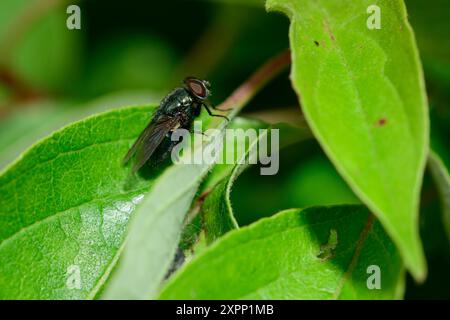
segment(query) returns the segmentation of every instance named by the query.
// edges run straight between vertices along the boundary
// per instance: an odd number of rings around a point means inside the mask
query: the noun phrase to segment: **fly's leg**
[[[215,117],[219,117],[224,118],[228,121],[230,121],[230,119],[226,116],[217,114],[213,114],[209,108],[206,104],[203,104],[203,105],[207,111],[210,116]]]
[[[203,105],[207,105],[207,106],[212,108],[212,109],[221,111],[225,112],[233,110],[234,108],[223,109],[219,109],[215,106],[210,103],[209,100],[206,100],[203,104]]]
[[[200,134],[204,137],[210,138],[209,137],[209,136],[203,132],[201,131],[194,130],[194,132],[193,130],[194,134]]]

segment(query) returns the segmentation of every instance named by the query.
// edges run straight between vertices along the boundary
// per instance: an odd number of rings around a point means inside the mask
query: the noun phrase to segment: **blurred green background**
[[[213,93],[212,102],[218,104],[267,59],[288,48],[288,19],[282,15],[265,12],[262,0],[196,1],[192,0],[155,2],[132,0],[127,1],[1,0],[0,5],[0,167],[3,168],[34,142],[64,125],[93,113],[128,105],[157,102],[187,75],[207,78],[212,84]],[[259,176],[259,168],[250,168],[236,182],[232,195],[232,203],[240,224],[247,224],[285,208],[359,202],[314,141],[308,141],[284,149],[281,154],[280,173],[275,176]],[[411,22],[416,34],[425,70],[432,123],[432,143],[449,167],[450,108],[450,0],[406,0]],[[408,278],[406,298],[450,298],[450,249],[442,226],[438,197],[434,186],[427,172],[423,189],[421,223],[421,230],[429,265],[429,277],[426,283],[419,286]],[[256,96],[245,109],[244,115],[276,121],[284,116],[293,119],[302,118],[297,98],[291,87],[286,70]],[[81,30],[66,29],[67,6],[76,3],[81,9]]]

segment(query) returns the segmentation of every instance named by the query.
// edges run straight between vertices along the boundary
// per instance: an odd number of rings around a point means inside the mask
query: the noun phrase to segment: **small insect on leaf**
[[[322,245],[321,246],[319,254],[317,256],[320,260],[324,261],[329,259],[333,257],[334,253],[335,248],[336,249],[338,242],[338,237],[337,232],[335,229],[331,229],[327,243]]]
[[[194,77],[189,77],[184,79],[184,86],[176,88],[163,99],[150,122],[136,140],[123,159],[123,164],[127,164],[135,156],[132,168],[133,173],[137,171],[141,168],[150,160],[153,165],[157,165],[167,159],[173,148],[181,141],[171,141],[171,135],[173,131],[179,128],[190,130],[192,133],[192,126],[194,119],[200,115],[201,107],[204,106],[210,116],[221,117],[228,119],[226,116],[213,114],[207,105],[207,100],[211,93],[210,88],[210,83],[205,80],[201,80]]]

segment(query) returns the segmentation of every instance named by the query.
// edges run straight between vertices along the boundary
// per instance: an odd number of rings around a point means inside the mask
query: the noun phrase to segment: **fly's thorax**
[[[179,119],[180,123],[180,127],[188,129],[190,128],[193,122],[199,115],[201,106],[200,106],[195,102],[190,105],[180,109],[176,114],[175,116]]]
[[[179,87],[174,90],[170,93],[161,101],[160,108],[163,113],[168,114],[174,114],[179,112],[188,107],[193,103],[193,99],[190,94],[185,88]]]

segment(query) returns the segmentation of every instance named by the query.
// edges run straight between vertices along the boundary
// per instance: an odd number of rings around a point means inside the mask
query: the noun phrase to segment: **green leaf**
[[[214,187],[205,199],[201,209],[202,218],[206,236],[206,242],[211,243],[229,231],[239,227],[234,215],[230,198],[232,186],[239,175],[249,166],[248,159],[257,157],[258,147],[262,140],[272,136],[271,129],[279,130],[280,148],[307,138],[310,136],[310,131],[306,128],[297,128],[287,125],[279,124],[277,125],[261,127],[265,131],[260,131],[257,137],[248,137],[247,141],[246,150],[241,150],[241,152],[234,152],[235,156],[236,165],[229,165],[227,173]],[[227,141],[226,149],[236,150],[234,147],[229,147],[235,141]],[[270,150],[270,144],[268,144]]]
[[[149,120],[153,107],[131,107],[108,112],[71,124],[39,142],[24,154],[0,175],[0,295],[1,299],[81,299],[95,297],[116,261],[116,255],[121,245],[130,214],[154,181],[140,177],[130,179],[130,170],[121,165],[121,161],[127,150]]]
[[[235,166],[234,164],[222,163],[217,163],[210,171],[202,183],[198,191],[199,196],[186,217],[186,223],[179,246],[183,251],[186,257],[192,255],[197,249],[200,241],[203,242],[204,238],[204,232],[202,214],[199,214],[203,206],[202,202],[206,201],[205,196],[210,194],[231,172]],[[223,142],[224,146],[218,159],[228,159],[232,158],[236,161],[245,150],[244,148],[237,148],[237,142],[240,136],[235,137],[232,135],[225,135]],[[268,126],[261,121],[248,118],[237,117],[228,125],[227,129],[244,129],[242,130],[252,129],[259,130]],[[239,142],[244,143],[244,141]]]
[[[235,166],[234,164],[220,163],[215,165],[210,172],[203,183],[200,190],[202,192],[210,192],[212,188],[229,175]],[[267,123],[259,120],[248,118],[237,117],[237,118],[233,120],[227,128],[232,129],[241,129],[245,130],[249,129],[253,129],[257,130],[267,128]],[[239,159],[242,155],[242,153],[247,151],[247,149],[242,150],[236,147],[238,142],[243,143],[243,141],[237,142],[233,136],[229,135],[224,138],[224,147],[222,151],[224,154],[220,156],[236,159],[235,160]],[[250,142],[250,140],[246,145],[246,149]],[[240,139],[240,136],[236,137]]]
[[[148,122],[154,107],[130,107],[104,113],[70,125],[39,142],[2,173],[0,177],[0,203],[2,210],[0,217],[0,298],[84,299],[98,296],[116,263],[123,248],[123,240],[129,217],[150,187],[154,186],[136,216],[150,218],[150,227],[132,234],[137,235],[144,233],[156,241],[149,242],[157,244],[157,255],[162,256],[166,253],[167,263],[171,262],[170,241],[162,242],[161,237],[167,239],[170,231],[176,235],[201,178],[208,170],[204,166],[178,166],[169,170],[155,182],[158,172],[149,177],[131,177],[129,169],[121,165],[122,158],[131,144]],[[188,182],[179,188],[180,197],[173,197],[173,184],[182,180]],[[72,288],[67,283],[73,280],[80,273],[80,288]],[[166,265],[162,262],[153,266],[164,276]],[[179,214],[175,217],[170,214],[171,210]],[[177,242],[174,235],[175,247]]]
[[[16,111],[5,119],[0,121],[0,156],[0,168],[2,168],[15,159],[25,150],[38,140],[43,138],[60,128],[70,123],[84,118],[90,115],[126,105],[141,105],[148,102],[155,103],[161,98],[152,92],[144,91],[128,91],[109,94],[96,99],[86,104],[80,105],[68,102],[50,101],[37,102],[29,104],[15,106]]]
[[[226,136],[224,142],[224,157],[228,157],[232,156],[236,164],[219,164],[215,166],[205,183],[204,190],[208,194],[203,203],[200,212],[207,243],[210,243],[227,232],[238,227],[232,211],[229,195],[231,186],[237,174],[237,168],[244,167],[244,164],[238,165],[243,159],[248,156],[249,151],[261,136],[255,137],[251,136],[247,137],[238,135],[239,136]],[[254,130],[267,129],[268,125],[254,120]],[[245,145],[245,150],[237,147],[237,145]],[[236,123],[232,128],[237,130]]]
[[[299,0],[267,0],[267,10],[278,10],[287,14],[291,19],[290,38],[292,57],[291,80],[299,97],[306,119],[318,141],[339,172],[358,196],[377,216],[398,247],[407,267],[418,281],[425,279],[426,265],[418,230],[418,213],[419,195],[428,149],[429,123],[425,90],[421,67],[414,37],[406,16],[405,4],[400,0],[380,0],[375,2],[381,9],[381,29],[370,30],[366,27],[368,6],[375,4],[373,0],[319,0],[315,1]]]
[[[372,215],[363,206],[338,206],[334,207],[315,207],[303,210],[294,209],[282,212],[270,218],[263,219],[247,227],[232,231],[216,242],[179,270],[169,281],[161,293],[160,299],[388,299],[399,298],[403,295],[404,273],[401,259],[395,246]],[[379,266],[381,274],[381,289],[368,290],[367,284],[371,275],[367,270],[372,265]]]
[[[448,169],[437,153],[432,151],[429,156],[428,164],[431,172],[436,184],[441,200],[442,212],[443,224],[450,242],[450,177]]]

